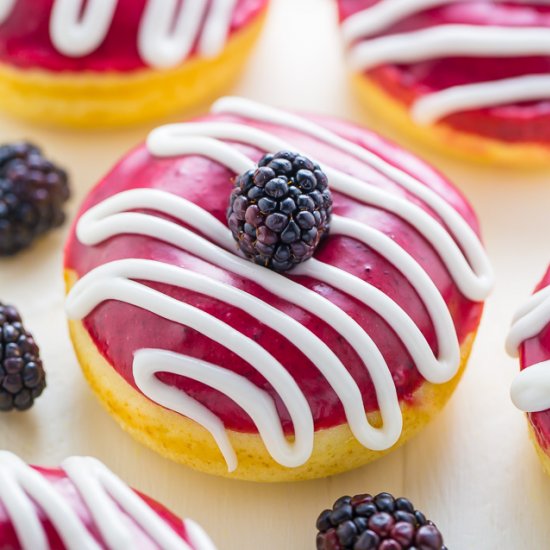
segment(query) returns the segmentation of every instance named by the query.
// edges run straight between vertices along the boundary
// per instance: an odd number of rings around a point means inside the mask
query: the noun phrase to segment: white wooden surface
[[[165,503],[179,514],[195,518],[207,528],[221,550],[303,550],[314,547],[316,514],[340,495],[385,490],[408,497],[438,523],[451,550],[538,550],[549,547],[550,480],[542,474],[528,439],[524,419],[511,405],[507,392],[518,365],[504,354],[503,343],[511,316],[541,276],[550,257],[549,239],[550,172],[522,173],[461,164],[423,151],[423,155],[447,173],[471,199],[481,218],[485,239],[498,276],[498,285],[491,296],[467,374],[448,407],[419,437],[384,460],[354,472],[321,481],[271,486],[223,480],[196,473],[158,457],[123,433],[96,401],[82,379],[65,328],[61,266],[65,230],[48,236],[32,249],[14,259],[0,262],[0,300],[17,304],[41,346],[48,373],[49,388],[30,413],[0,415],[0,447],[12,450],[30,462],[53,465],[70,454],[90,454],[98,457],[131,484]],[[374,126],[387,135],[398,138],[380,121],[370,120],[350,90],[337,31],[334,5],[328,0],[274,0],[267,29],[235,93],[294,109],[304,109],[342,116]],[[69,208],[73,214],[87,190],[126,150],[145,136],[147,128],[113,132],[79,133],[38,128],[0,118],[0,143],[26,137],[42,145],[50,156],[71,169],[75,196]]]

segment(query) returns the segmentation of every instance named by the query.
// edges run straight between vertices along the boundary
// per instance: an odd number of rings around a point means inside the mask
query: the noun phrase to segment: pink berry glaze
[[[251,366],[216,343],[191,330],[160,318],[148,312],[111,300],[99,306],[85,320],[85,325],[98,349],[128,383],[135,387],[132,375],[133,352],[141,348],[164,348],[221,365],[245,376],[272,395],[287,433],[293,432],[289,416],[279,397],[265,380]],[[77,241],[74,230],[66,247],[66,267],[82,276],[98,265],[114,260],[133,257],[153,259],[184,267],[231,284],[261,298],[299,321],[330,346],[352,374],[363,393],[366,410],[372,411],[378,408],[371,380],[362,362],[346,341],[322,320],[266,291],[256,284],[212,265],[177,248],[146,237],[125,235],[116,237],[95,247],[87,247]],[[206,158],[193,156],[165,159],[153,158],[143,146],[129,153],[91,193],[83,205],[81,213],[107,197],[127,189],[150,187],[175,193],[199,205],[224,223],[234,174]],[[259,343],[282,363],[297,381],[309,402],[317,430],[346,423],[343,407],[336,394],[307,357],[277,333],[242,311],[205,296],[164,285],[147,283],[163,292],[200,308],[221,319]],[[334,213],[363,221],[391,236],[419,261],[432,278],[449,305],[461,341],[477,328],[483,305],[469,301],[460,293],[432,246],[406,223],[394,215],[334,192]],[[424,306],[406,278],[384,259],[355,239],[330,235],[316,252],[316,258],[345,270],[376,286],[401,305],[417,324],[433,347],[435,340],[434,330]],[[338,290],[305,277],[288,276],[336,304],[357,321],[373,338],[389,364],[401,401],[411,401],[413,392],[423,383],[423,379],[398,338],[381,318],[363,304]],[[472,227],[478,229],[476,218],[467,202],[443,177],[419,160],[367,130],[334,119],[316,118],[318,122],[344,137],[373,151],[414,175],[439,193],[462,214]],[[256,123],[229,116],[208,116],[203,120],[229,120],[243,122],[281,137],[312,157],[330,160],[331,165],[372,184],[392,191],[426,207],[398,186],[356,159],[299,132],[272,125]],[[160,374],[161,380],[184,390],[209,408],[222,419],[228,429],[256,433],[256,427],[244,411],[233,401],[202,384],[173,375]],[[234,145],[257,161],[265,153],[242,145]]]
[[[520,349],[520,368],[522,370],[540,362],[550,360],[550,325],[549,323],[540,334],[524,342]],[[550,455],[550,410],[540,412],[532,413],[528,413],[528,418],[532,426],[539,444]],[[535,290],[535,292],[550,285],[550,267]]]
[[[145,68],[145,64],[140,57],[137,48],[137,40],[139,24],[148,0],[119,0],[110,30],[103,43],[95,51],[83,57],[71,58],[57,51],[50,38],[49,25],[52,8],[55,0],[16,0],[16,6],[5,22],[0,25],[0,62],[22,69],[40,69],[57,72],[67,71],[76,72],[86,71],[103,72],[113,71],[127,72]],[[233,16],[230,33],[238,31],[254,21],[267,6],[269,0],[238,0]]]
[[[83,524],[93,536],[102,549],[108,550],[109,546],[102,537],[89,509],[82,499],[74,486],[63,470],[59,469],[49,469],[33,466],[47,481],[51,483],[78,516]],[[6,509],[0,499],[0,547],[4,550],[20,550],[21,547]],[[190,544],[184,522],[157,502],[141,494],[136,492],[177,534],[180,538]],[[131,550],[161,550],[158,546],[135,521],[132,517],[124,514],[128,525],[132,525],[132,532],[134,544]],[[42,509],[35,504],[37,513],[47,535],[50,550],[62,550],[66,549],[56,529]]]
[[[488,58],[466,57],[455,57],[418,62],[413,64],[383,65],[365,73],[394,98],[409,106],[416,100],[428,94],[453,86],[514,77],[529,74],[550,74],[550,57]],[[443,123],[457,130],[506,142],[515,143],[531,142],[550,145],[550,99],[472,110],[451,115],[443,119]],[[404,19],[381,34],[385,35],[428,28],[437,24],[456,24],[548,27],[550,33],[550,6],[526,2],[495,3],[491,0],[469,0],[428,10]],[[381,0],[339,0],[340,17],[342,21],[353,14],[377,3]]]

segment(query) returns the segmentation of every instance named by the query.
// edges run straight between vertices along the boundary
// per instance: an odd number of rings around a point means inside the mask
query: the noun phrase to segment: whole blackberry
[[[18,143],[0,146],[0,256],[13,255],[30,245],[35,238],[62,224],[65,219],[63,206],[70,196],[67,174],[45,158],[38,148],[28,143]]]
[[[22,324],[20,315],[14,307],[0,303],[0,411],[10,411],[14,409],[21,411],[29,409],[34,404],[34,399],[42,393],[46,385],[45,373],[39,354],[39,349],[31,334],[25,330]]]
[[[415,510],[411,502],[404,498],[395,498],[388,493],[381,493],[373,497],[368,494],[357,495],[353,497],[345,496],[338,499],[334,504],[332,509],[323,511],[317,519],[317,550],[447,550],[441,534],[433,522],[427,520],[423,513]]]
[[[283,151],[276,154],[268,154],[261,159],[257,168],[246,172],[236,178],[227,214],[228,224],[234,237],[245,256],[256,263],[279,272],[287,271],[311,257],[322,238],[328,233],[332,209],[332,199],[326,175],[322,172],[319,166],[304,156],[288,151]]]

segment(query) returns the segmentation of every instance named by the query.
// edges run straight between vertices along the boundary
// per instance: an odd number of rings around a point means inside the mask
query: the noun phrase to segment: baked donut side
[[[550,269],[549,269],[530,298],[519,310],[516,315],[507,342],[507,349],[510,354],[520,358],[520,372],[512,383],[511,394],[512,400],[518,409],[526,413],[533,441],[546,473],[550,473],[550,312]]]
[[[38,122],[83,127],[115,126],[149,120],[207,105],[235,79],[261,31],[269,0],[201,0],[181,3],[171,0],[123,0],[91,1],[83,4],[82,0],[10,0],[3,3],[0,15],[0,92],[3,98],[2,108],[15,115]]]
[[[361,2],[339,0],[343,35],[360,96],[370,103],[373,111],[380,112],[406,133],[440,149],[473,159],[528,166],[548,163],[550,142],[548,131],[548,100],[550,96],[550,44],[548,32],[550,25],[550,7],[538,1],[512,3],[486,0],[467,2],[460,0],[424,0],[405,6],[398,0],[365,0]]]
[[[0,539],[4,547],[17,550],[115,550],[127,547],[138,550],[142,548],[156,548],[164,550],[215,550],[214,546],[202,528],[190,520],[183,521],[155,501],[132,490],[121,480],[99,461],[90,457],[71,457],[65,460],[59,469],[30,466],[9,451],[0,451],[1,480],[0,497]]]
[[[482,310],[482,301],[492,285],[492,271],[476,233],[476,220],[465,199],[436,172],[406,153],[364,129],[332,119],[311,120],[235,97],[216,102],[213,115],[197,121],[163,127],[151,133],[147,144],[124,159],[92,193],[84,205],[66,250],[68,309],[75,348],[90,383],[119,422],[135,436],[167,456],[208,472],[242,478],[273,481],[318,477],[349,469],[377,458],[420,429],[450,396],[466,361]],[[329,180],[335,202],[330,234],[314,256],[284,276],[253,264],[238,255],[225,219],[233,176],[250,169],[262,154],[283,149],[299,151],[320,163]]]

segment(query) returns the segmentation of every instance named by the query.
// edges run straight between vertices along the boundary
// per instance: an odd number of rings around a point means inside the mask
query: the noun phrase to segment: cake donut
[[[155,501],[132,490],[103,464],[92,457],[70,457],[57,469],[29,466],[15,455],[7,451],[0,451],[0,542],[3,550],[122,550],[126,549],[169,550],[215,550],[214,545],[201,527],[191,520],[183,521]]]
[[[441,149],[472,159],[526,166],[548,163],[550,157],[550,4],[545,0],[338,0],[342,30],[359,95],[374,112],[380,112],[405,132]]]
[[[521,370],[512,384],[511,393],[512,400],[516,407],[527,414],[531,434],[538,454],[542,462],[545,471],[550,474],[550,267],[533,295],[516,314],[507,342],[507,350],[509,354],[520,358],[520,366]]]
[[[0,107],[7,112],[37,122],[84,127],[113,126],[150,120],[208,104],[229,86],[243,65],[262,27],[269,0],[0,0]]]
[[[463,371],[482,312],[482,302],[492,286],[492,270],[478,236],[477,220],[468,203],[447,180],[418,159],[359,126],[326,117],[303,117],[237,97],[216,101],[210,115],[194,121],[160,127],[150,134],[146,144],[127,155],[85,199],[66,246],[65,263],[71,335],[80,363],[91,386],[119,423],[139,440],[166,456],[206,472],[245,479],[275,481],[320,477],[351,469],[381,456],[416,433],[448,399]],[[295,178],[310,183],[312,173],[332,194],[330,229],[311,258],[282,273],[250,261],[237,248],[232,234],[233,210],[238,210],[237,183],[254,178],[256,185],[247,192],[252,203],[245,213],[249,231],[264,202],[251,199],[264,191],[289,204],[279,187],[298,186],[287,178],[259,179],[290,162],[311,168]],[[301,254],[307,245],[291,239],[293,253]],[[290,221],[279,237],[284,241],[295,221]],[[258,228],[257,249],[266,242]],[[310,238],[311,224],[301,234]],[[299,212],[297,222],[310,217]]]

